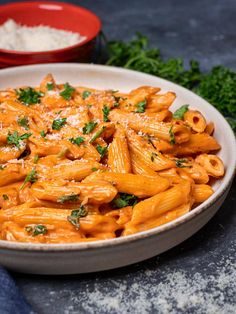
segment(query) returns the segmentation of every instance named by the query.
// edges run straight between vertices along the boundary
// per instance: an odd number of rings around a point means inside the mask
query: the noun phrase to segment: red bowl
[[[101,21],[94,13],[84,8],[70,4],[59,2],[37,1],[31,2],[22,2],[0,5],[0,25],[10,18],[18,23],[29,26],[35,26],[41,24],[60,29],[79,33],[83,36],[88,37],[83,42],[61,49],[39,52],[26,52],[0,49],[0,67],[4,67],[40,63],[75,61],[85,62],[90,60],[95,46],[95,39],[101,29]]]

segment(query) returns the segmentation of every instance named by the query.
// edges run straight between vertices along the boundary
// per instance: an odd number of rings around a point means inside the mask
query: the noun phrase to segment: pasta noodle
[[[161,93],[159,87],[141,86],[128,93],[111,90],[99,90],[83,87],[74,87],[67,83],[57,85],[52,75],[48,74],[38,87],[33,88],[28,86],[0,91],[0,239],[10,241],[41,243],[63,243],[91,241],[121,237],[158,226],[171,221],[190,211],[194,206],[207,200],[214,192],[209,183],[210,177],[219,178],[224,175],[224,165],[220,158],[213,153],[220,149],[220,145],[213,136],[214,122],[207,123],[202,113],[185,105],[173,113],[169,110],[177,95],[173,92]]]

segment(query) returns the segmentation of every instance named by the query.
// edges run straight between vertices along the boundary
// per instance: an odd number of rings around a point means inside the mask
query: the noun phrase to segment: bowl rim
[[[63,48],[50,50],[38,51],[26,51],[12,50],[0,48],[0,53],[7,54],[10,56],[20,56],[18,55],[27,56],[38,56],[42,55],[42,56],[50,54],[56,54],[65,53],[85,45],[95,39],[96,37],[100,32],[102,27],[102,23],[101,20],[95,13],[88,9],[84,7],[70,3],[61,2],[57,1],[24,1],[20,2],[14,2],[0,5],[0,10],[4,8],[27,6],[38,5],[56,5],[67,8],[79,9],[84,13],[88,14],[96,20],[97,24],[96,30],[93,34],[93,35],[88,36],[87,35],[85,39],[78,43],[73,45],[67,46]],[[49,25],[45,25],[50,27],[52,26]],[[59,29],[62,30],[64,29]],[[77,32],[72,32],[75,33]]]
[[[230,187],[236,171],[236,140],[233,132],[230,126],[221,113],[213,106],[201,97],[189,90],[177,84],[159,77],[137,71],[104,65],[87,64],[79,63],[45,63],[47,64],[29,65],[21,66],[0,70],[0,76],[6,72],[25,71],[40,68],[40,69],[50,67],[63,68],[68,69],[68,67],[90,69],[113,73],[113,72],[126,73],[132,75],[140,75],[147,79],[158,79],[161,83],[170,84],[172,85],[171,89],[176,88],[183,91],[183,93],[187,93],[200,102],[209,107],[214,113],[227,134],[227,137],[231,147],[232,164],[228,164],[227,170],[222,180],[221,184],[214,193],[207,200],[196,207],[189,212],[183,215],[178,218],[160,226],[133,234],[118,238],[114,238],[105,240],[71,243],[49,244],[40,244],[0,240],[0,250],[15,250],[29,252],[41,252],[45,251],[50,252],[79,251],[83,251],[101,249],[105,249],[112,246],[117,247],[125,244],[135,242],[150,237],[162,234],[170,230],[178,227],[202,213],[218,202],[218,199],[222,198]]]

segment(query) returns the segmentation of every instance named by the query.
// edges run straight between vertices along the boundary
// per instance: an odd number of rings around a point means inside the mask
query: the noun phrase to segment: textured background
[[[223,206],[211,221],[198,233],[177,247],[159,256],[138,264],[116,270],[100,273],[59,277],[34,276],[13,274],[17,283],[22,290],[27,300],[38,313],[62,314],[89,313],[218,313],[236,313],[235,295],[236,291],[235,237],[236,233],[235,228],[236,219],[235,210],[235,193],[236,181]],[[187,61],[194,58],[200,61],[204,70],[210,69],[213,65],[223,64],[236,70],[236,0],[200,0],[196,1],[180,0],[154,0],[150,1],[134,0],[121,1],[103,0],[89,0],[87,1],[70,1],[91,9],[101,17],[103,24],[103,30],[109,39],[130,39],[138,31],[149,36],[151,43],[159,47],[165,57],[182,57]],[[0,0],[0,3],[12,2]]]

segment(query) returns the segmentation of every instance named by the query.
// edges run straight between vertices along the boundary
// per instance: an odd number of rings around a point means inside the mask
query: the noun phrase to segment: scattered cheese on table
[[[64,48],[70,46],[77,44],[85,40],[87,38],[79,34],[68,31],[56,29],[51,27],[42,25],[31,27],[26,26],[18,24],[12,19],[8,19],[4,24],[0,25],[0,49],[5,49],[10,50],[30,52],[37,51],[46,51]]]

